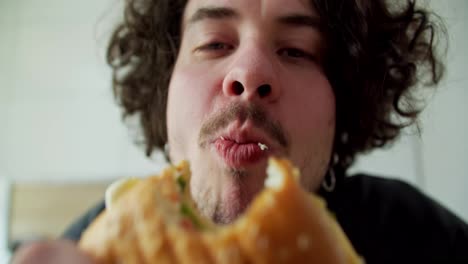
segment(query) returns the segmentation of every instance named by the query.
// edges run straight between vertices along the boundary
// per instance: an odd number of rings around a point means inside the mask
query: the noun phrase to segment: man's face
[[[246,208],[254,196],[263,186],[268,155],[287,156],[302,172],[301,183],[310,191],[316,190],[326,172],[331,152],[335,127],[335,98],[331,87],[322,69],[320,60],[323,54],[323,39],[318,27],[318,16],[307,1],[295,0],[189,0],[184,13],[181,46],[170,83],[167,112],[168,138],[171,159],[174,163],[184,159],[190,160],[192,172],[191,188],[194,198],[202,213],[218,222],[225,223],[232,221]]]

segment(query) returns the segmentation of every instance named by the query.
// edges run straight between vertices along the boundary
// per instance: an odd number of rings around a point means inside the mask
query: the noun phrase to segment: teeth
[[[223,136],[219,137],[223,140],[225,140],[225,138]]]
[[[268,150],[268,146],[259,142],[258,145],[262,151]]]

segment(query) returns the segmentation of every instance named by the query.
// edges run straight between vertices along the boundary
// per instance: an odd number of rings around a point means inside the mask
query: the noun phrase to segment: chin
[[[266,164],[261,166],[252,167],[248,169],[230,168],[226,169],[222,177],[225,178],[220,186],[218,186],[220,195],[213,217],[214,222],[225,224],[233,222],[235,220],[247,209],[257,194],[263,189],[266,176]]]

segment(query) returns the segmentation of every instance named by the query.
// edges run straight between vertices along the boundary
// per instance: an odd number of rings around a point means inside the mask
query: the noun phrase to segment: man
[[[303,188],[323,195],[358,252],[370,263],[441,261],[451,263],[467,260],[468,226],[445,209],[412,188],[400,182],[361,176],[346,178],[345,172],[357,154],[384,145],[397,137],[401,128],[416,121],[419,112],[409,94],[420,81],[436,85],[442,76],[443,68],[435,52],[433,37],[437,30],[428,12],[415,6],[413,0],[391,5],[388,1],[364,0],[307,1],[301,0],[240,0],[138,1],[128,2],[125,22],[117,29],[110,44],[108,58],[114,69],[114,90],[127,115],[140,115],[148,154],[165,145],[170,161],[190,160],[193,174],[191,184],[194,198],[203,214],[222,224],[231,222],[244,211],[263,184],[267,157],[271,155],[286,156],[300,169]],[[75,257],[82,262],[90,261],[69,243],[51,242],[24,249],[15,258],[18,264],[33,258]],[[78,239],[83,228],[94,218],[88,215],[87,220],[81,221],[67,234],[67,238]]]

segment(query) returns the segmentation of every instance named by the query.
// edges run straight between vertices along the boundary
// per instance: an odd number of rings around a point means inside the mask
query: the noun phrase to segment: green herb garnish
[[[187,184],[185,180],[182,175],[177,178],[177,182],[181,190],[181,192],[184,192],[185,190],[186,184]]]
[[[182,202],[180,207],[180,211],[184,216],[188,217],[197,229],[202,229],[203,226],[197,217],[192,210],[186,203]]]

